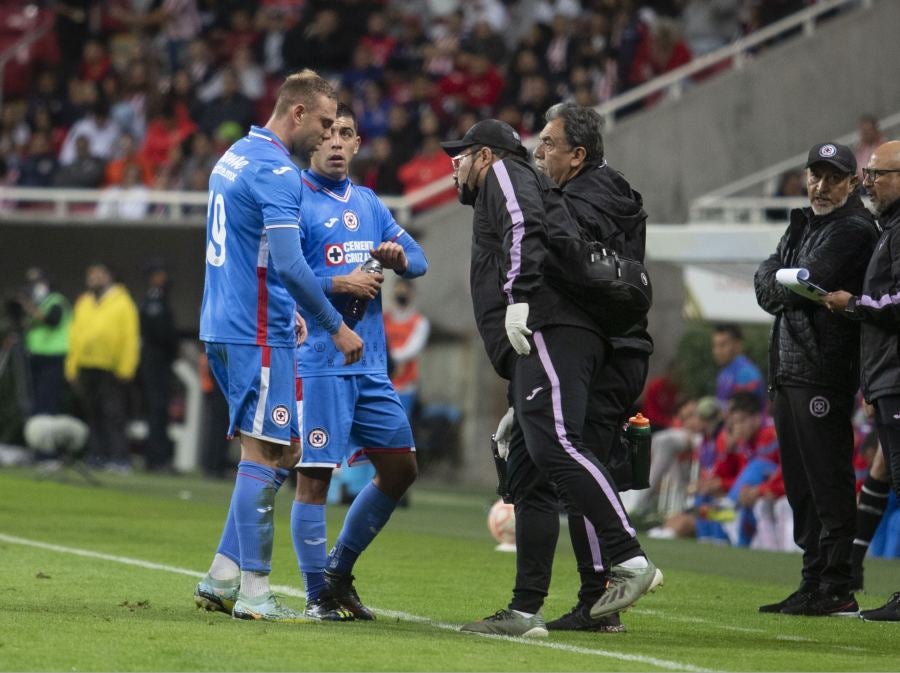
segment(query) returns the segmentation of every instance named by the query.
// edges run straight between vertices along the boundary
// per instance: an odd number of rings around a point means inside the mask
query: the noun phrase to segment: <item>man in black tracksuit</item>
[[[776,282],[776,272],[782,268],[807,268],[810,280],[826,290],[840,288],[860,292],[865,268],[878,236],[873,219],[857,194],[856,161],[850,148],[829,142],[811,148],[807,164],[807,186],[811,207],[792,210],[789,225],[772,256],[762,263],[754,276],[758,305],[775,316],[770,347],[769,385],[772,397],[772,412],[779,440],[786,495],[794,513],[794,539],[803,550],[802,581],[798,590],[782,601],[760,607],[760,611],[796,615],[855,615],[859,608],[850,590],[852,543],[855,531],[855,479],[852,466],[853,434],[851,419],[859,378],[859,326],[830,313],[821,303],[802,297]]]
[[[461,203],[474,206],[473,237],[470,279],[476,324],[492,364],[499,375],[510,380],[510,399],[516,418],[508,461],[509,483],[518,519],[523,509],[533,509],[541,524],[516,528],[517,543],[529,547],[554,546],[559,532],[554,483],[569,507],[582,513],[602,535],[604,551],[612,564],[608,589],[591,607],[591,617],[597,619],[627,607],[662,580],[655,567],[644,555],[616,491],[616,486],[603,465],[583,443],[583,430],[589,393],[607,362],[608,341],[594,321],[575,304],[544,281],[543,273],[549,239],[557,232],[573,236],[575,224],[565,208],[559,188],[529,165],[518,135],[508,124],[487,119],[471,127],[460,141],[442,144],[451,156]],[[525,636],[548,635],[540,610],[551,568],[528,566],[533,560],[517,558],[517,582],[510,608],[463,627],[464,631]]]
[[[642,207],[642,198],[622,175],[609,166],[604,159],[601,118],[594,109],[567,103],[552,106],[546,113],[547,124],[539,135],[539,143],[534,153],[536,167],[561,187],[567,208],[590,239],[600,241],[621,256],[640,261],[644,260],[647,216]],[[591,391],[584,433],[585,444],[610,471],[620,490],[628,489],[631,481],[630,462],[624,463],[627,475],[615,470],[614,448],[621,447],[621,431],[644,387],[653,346],[645,317],[638,323],[610,337],[612,349],[606,366]],[[547,624],[549,630],[623,631],[617,614],[595,621],[588,616],[590,607],[603,593],[607,572],[600,553],[601,545],[598,533],[580,514],[569,513],[569,532],[581,581],[577,604],[565,615]]]
[[[866,400],[874,405],[876,427],[895,493],[900,497],[900,291],[900,171],[900,141],[892,141],[879,146],[871,156],[867,168],[863,169],[864,181],[883,232],[867,267],[861,290],[855,293],[842,290],[830,293],[823,300],[828,308],[860,323],[861,369],[861,384]],[[881,608],[861,611],[860,616],[867,621],[900,621],[900,592],[896,592]]]

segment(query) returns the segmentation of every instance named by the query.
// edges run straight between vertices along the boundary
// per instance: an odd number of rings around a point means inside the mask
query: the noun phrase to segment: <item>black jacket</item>
[[[760,306],[775,317],[770,344],[769,365],[769,386],[791,385],[829,388],[854,393],[859,387],[859,326],[829,311],[823,305],[799,296],[777,282],[775,276],[778,269],[802,267],[810,271],[810,280],[826,290],[845,289],[852,293],[859,293],[867,264],[878,237],[877,225],[857,194],[850,196],[846,204],[827,215],[815,216],[810,207],[791,210],[789,225],[774,253],[759,266],[754,279],[757,299]]]
[[[643,262],[645,257],[646,225],[647,214],[642,207],[643,202],[640,193],[633,189],[623,176],[605,163],[587,167],[565,184],[562,191],[567,205],[579,224],[593,240],[601,241],[620,256]],[[652,353],[654,344],[647,330],[647,318],[643,319],[624,334],[610,339],[614,349],[626,348]]]
[[[548,239],[556,229],[565,230],[568,236],[575,235],[577,226],[565,206],[561,189],[521,159],[510,157],[494,164],[488,172],[484,185],[479,190],[474,206],[470,283],[476,324],[493,367],[502,378],[510,379],[517,356],[508,339],[505,328],[506,307],[514,302],[529,304],[528,328],[533,331],[550,326],[565,325],[583,328],[600,333],[600,329],[578,306],[548,285],[543,278]]]
[[[860,296],[850,299],[846,315],[861,322],[861,383],[863,392],[868,402],[883,396],[900,394],[900,199],[878,218],[884,231],[867,266]]]

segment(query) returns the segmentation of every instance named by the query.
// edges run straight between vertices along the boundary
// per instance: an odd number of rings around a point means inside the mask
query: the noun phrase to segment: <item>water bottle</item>
[[[627,436],[631,445],[632,481],[632,489],[638,490],[649,488],[651,431],[649,419],[639,413],[628,419]]]
[[[370,299],[353,296],[346,304],[342,312],[344,320],[349,327],[353,328],[364,315]],[[383,268],[381,262],[376,259],[370,257],[362,266],[362,270],[368,273],[383,273]]]

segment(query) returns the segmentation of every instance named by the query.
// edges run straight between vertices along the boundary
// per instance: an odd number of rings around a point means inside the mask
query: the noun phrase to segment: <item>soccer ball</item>
[[[506,503],[501,499],[495,502],[491,508],[488,517],[488,528],[491,534],[501,547],[515,549],[515,521],[514,506]]]

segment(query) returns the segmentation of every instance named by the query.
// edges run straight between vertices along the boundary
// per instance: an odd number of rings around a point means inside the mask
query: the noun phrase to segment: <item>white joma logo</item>
[[[312,546],[324,544],[326,542],[326,538],[322,538],[318,538],[304,539],[304,543]]]
[[[292,167],[288,166],[283,166],[281,167],[273,170],[272,172],[277,175],[282,175],[292,170]]]
[[[330,228],[334,226],[338,221],[339,218],[335,217],[333,217],[324,223],[325,228]]]
[[[534,398],[538,392],[540,392],[543,388],[541,385],[540,387],[534,388],[531,392],[525,399],[529,401],[534,399]]]

